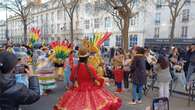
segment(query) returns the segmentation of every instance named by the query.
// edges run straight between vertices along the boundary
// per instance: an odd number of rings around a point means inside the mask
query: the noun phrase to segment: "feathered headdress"
[[[32,27],[34,28],[31,28],[31,39],[30,37],[31,44],[33,44],[39,40],[40,36],[40,29],[36,28]]]
[[[109,39],[109,37],[113,34],[110,32],[108,32],[104,34],[100,33],[95,33],[92,39],[89,40],[89,51],[92,52],[98,52],[98,48],[107,40]]]
[[[72,50],[71,45],[70,43],[66,42],[62,41],[64,42],[61,42],[55,41],[50,44],[50,45],[54,51],[55,55],[57,59],[62,59],[62,60],[66,59],[71,51]]]

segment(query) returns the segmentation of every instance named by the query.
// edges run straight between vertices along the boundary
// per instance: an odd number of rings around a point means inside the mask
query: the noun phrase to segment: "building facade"
[[[1,20],[3,21],[0,21],[0,43],[4,42],[5,40],[6,42],[6,25],[5,21]]]
[[[136,16],[130,19],[129,36],[129,47],[136,45],[156,46],[157,47],[161,46],[168,45],[169,41],[170,29],[171,25],[170,18],[170,11],[166,5],[165,0],[153,0],[156,2],[149,2],[141,5],[144,6],[137,5],[139,12]],[[100,9],[101,5],[106,5],[100,0],[83,0],[75,10],[74,17],[74,36],[75,42],[85,37],[92,38],[94,32],[103,32],[101,33],[109,32],[113,33],[109,40],[104,43],[104,47],[105,46],[113,47],[112,46],[118,47],[122,46],[122,39],[120,31],[111,15],[105,11]],[[41,31],[41,38],[48,42],[55,40],[59,40],[70,39],[70,20],[66,12],[62,6],[55,0],[49,0],[48,2],[38,5],[34,6],[32,9],[28,19],[28,34],[32,27],[38,27]],[[195,37],[195,33],[194,29],[195,25],[195,12],[192,10],[195,10],[195,0],[189,0],[182,9],[176,23],[175,34],[175,44],[189,44],[194,41]],[[9,36],[13,39],[13,41],[18,43],[22,41],[23,31],[22,22],[17,16],[13,16],[8,19]]]
[[[117,26],[112,16],[105,11],[101,10],[99,6],[104,5],[101,1],[102,0],[83,0],[75,10],[74,19],[74,36],[76,41],[85,37],[92,38],[93,34],[93,33],[98,32],[100,33],[111,32],[113,33],[109,40],[105,42],[104,46],[108,46],[110,47],[115,46],[119,47],[122,46],[122,39],[120,31]],[[56,39],[54,40],[59,40],[70,39],[70,21],[68,16],[66,12],[63,7],[59,6],[59,3],[55,0],[51,0],[43,4],[33,7],[28,19],[28,33],[30,30],[30,28],[35,27],[39,28],[41,31],[41,38],[44,39],[49,42],[50,41]],[[144,20],[143,13],[139,13],[139,14],[134,17],[134,18],[130,20],[129,37],[129,47],[135,45],[143,45],[144,41],[144,30],[142,25],[143,25]],[[11,16],[8,20],[9,35],[12,38],[14,42],[18,43],[22,41],[23,31],[23,29],[21,21],[17,16]]]
[[[145,45],[150,46],[154,46],[158,48],[159,46],[162,47],[166,45],[167,46],[169,45],[169,41],[171,28],[171,17],[170,10],[167,5],[166,0],[155,0],[155,3],[150,3],[149,7],[147,7],[146,16],[145,15],[146,21],[145,26],[150,26],[150,28],[145,28],[145,36],[147,36],[145,40]],[[194,13],[195,7],[195,0],[181,0],[181,4],[184,1],[186,1],[185,5],[184,5],[179,14],[176,21],[174,37],[174,45],[178,46],[187,45],[192,44],[190,43],[195,42],[195,33],[194,29],[195,25],[195,11]]]

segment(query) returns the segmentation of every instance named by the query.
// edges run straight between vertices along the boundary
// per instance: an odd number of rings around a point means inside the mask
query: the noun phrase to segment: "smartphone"
[[[153,110],[169,110],[169,102],[168,98],[164,98],[166,97],[162,98],[158,98],[153,100],[152,109]]]
[[[25,68],[26,69],[29,69],[27,65],[21,64],[20,65],[16,65],[15,69],[15,73],[18,74],[25,74],[26,72]]]

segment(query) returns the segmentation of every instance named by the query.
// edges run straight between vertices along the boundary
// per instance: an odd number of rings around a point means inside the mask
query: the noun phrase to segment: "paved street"
[[[41,97],[41,99],[36,103],[32,105],[28,106],[24,106],[22,110],[52,110],[53,105],[57,102],[59,96],[61,96],[64,92],[65,90],[63,86],[63,82],[59,82],[58,84],[58,88],[56,88],[54,92],[50,95],[49,96],[45,96]],[[123,106],[122,104],[121,110],[143,110],[147,107],[146,106],[150,105],[152,101],[152,97],[156,97],[158,94],[157,95],[157,90],[154,90],[154,92],[149,92],[151,93],[147,95],[149,96],[144,97],[143,104],[135,105],[128,105],[128,101],[129,101],[131,96],[131,92],[125,92],[118,96],[121,97],[123,101]],[[176,95],[178,94],[173,94],[173,95],[170,99],[170,110],[194,110],[195,108],[195,102],[192,103],[190,107],[187,104],[187,98],[186,96]],[[114,91],[114,89],[113,85],[110,85],[108,88],[112,91]]]

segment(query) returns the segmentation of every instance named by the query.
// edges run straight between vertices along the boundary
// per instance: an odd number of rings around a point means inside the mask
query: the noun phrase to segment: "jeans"
[[[159,82],[159,95],[160,99],[161,97],[165,97],[169,98],[169,82]]]
[[[143,85],[141,85],[133,84],[132,89],[132,97],[133,97],[132,101],[141,100],[142,98]]]
[[[118,89],[121,89],[122,87],[122,82],[116,82],[116,85]]]
[[[64,82],[66,86],[69,86],[70,81],[71,82],[69,78],[70,78],[71,70],[71,69],[70,65],[67,64],[64,71]]]
[[[174,82],[177,78],[175,74],[175,72],[173,68],[171,68],[170,71],[171,76]]]
[[[124,88],[128,89],[129,87],[129,71],[124,71]]]
[[[186,84],[186,80],[185,73],[182,71],[181,73],[177,73],[175,74],[178,79],[178,80],[182,86],[183,88]]]
[[[188,84],[189,82],[191,77],[195,69],[195,66],[190,64],[189,64],[187,77],[186,80]]]

